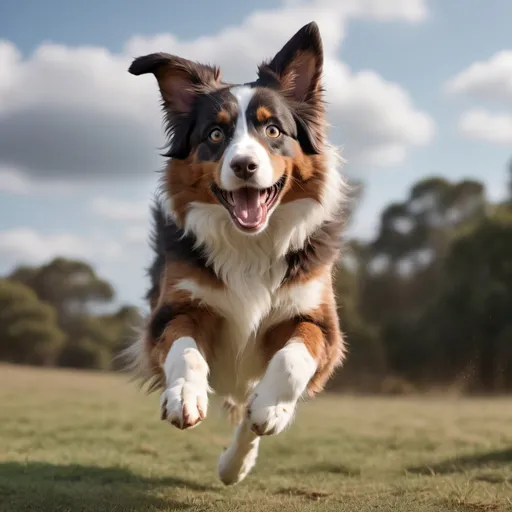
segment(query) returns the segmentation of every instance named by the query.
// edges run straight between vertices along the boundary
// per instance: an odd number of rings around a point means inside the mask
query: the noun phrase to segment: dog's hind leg
[[[260,438],[251,429],[247,418],[244,418],[236,428],[234,438],[231,444],[222,454],[219,459],[218,468],[219,477],[224,484],[231,485],[241,482],[249,473],[256,463],[258,453]]]

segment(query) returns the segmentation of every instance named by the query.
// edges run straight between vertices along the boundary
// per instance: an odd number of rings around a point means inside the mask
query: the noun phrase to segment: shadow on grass
[[[444,474],[456,473],[488,466],[500,466],[512,464],[512,448],[471,455],[467,455],[453,458],[433,464],[407,468],[408,472],[421,475]]]
[[[277,471],[278,474],[285,475],[302,475],[314,473],[326,473],[349,477],[357,477],[361,475],[360,469],[355,468],[351,468],[342,464],[338,464],[326,462],[310,465],[304,465],[293,468],[284,468]]]
[[[151,491],[168,491],[170,487],[184,487],[197,491],[206,491],[211,489],[195,482],[173,477],[153,478],[146,478],[138,476],[126,469],[114,467],[105,468],[79,465],[56,465],[40,462],[18,463],[17,462],[0,463],[0,511],[5,512],[19,512],[30,511],[51,512],[70,511],[75,512],[130,511],[134,512],[156,510],[186,510],[190,508],[188,504],[152,495]]]

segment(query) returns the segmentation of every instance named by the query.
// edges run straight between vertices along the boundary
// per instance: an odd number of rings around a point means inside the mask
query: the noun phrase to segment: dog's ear
[[[182,159],[190,153],[190,142],[189,138],[194,125],[194,115],[189,115],[193,110],[196,100],[200,94],[210,92],[221,85],[220,69],[198,63],[165,53],[155,53],[137,58],[133,61],[129,69],[130,74],[138,75],[153,73],[157,79],[162,97],[165,115],[166,132],[169,138],[169,149],[164,156]]]
[[[187,114],[191,112],[197,95],[214,88],[220,81],[220,72],[218,68],[198,63],[165,53],[156,53],[136,58],[132,63],[129,69],[130,74],[138,75],[153,73],[157,79],[165,106],[174,114]]]
[[[295,100],[300,102],[314,99],[315,94],[321,87],[321,77],[323,65],[323,52],[322,43],[318,26],[314,21],[301,28],[285,45],[275,56],[272,60],[261,65],[259,70],[260,77],[266,73],[273,74],[279,81],[284,91]]]
[[[265,85],[279,88],[284,95],[291,100],[297,122],[299,143],[308,152],[317,153],[322,150],[325,128],[322,79],[323,63],[323,47],[319,29],[317,23],[313,22],[301,28],[284,46],[271,61],[261,64],[259,68],[259,82]]]

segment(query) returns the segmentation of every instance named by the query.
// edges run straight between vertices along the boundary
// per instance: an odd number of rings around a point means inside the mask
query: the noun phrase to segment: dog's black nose
[[[237,156],[232,159],[230,165],[235,175],[239,178],[244,180],[248,180],[254,175],[258,168],[258,164],[254,157],[250,156]]]

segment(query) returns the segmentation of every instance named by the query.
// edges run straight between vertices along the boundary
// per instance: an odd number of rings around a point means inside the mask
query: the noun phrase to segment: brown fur
[[[324,275],[324,299],[320,307],[310,312],[306,315],[301,315],[271,327],[264,335],[263,349],[267,362],[292,338],[299,338],[303,341],[313,358],[317,361],[318,367],[308,386],[308,392],[311,397],[321,391],[337,366],[342,363],[345,355],[343,337],[339,327],[335,300],[332,286],[331,267],[325,266],[320,273]]]
[[[217,117],[217,121],[221,124],[229,124],[231,121],[231,115],[227,110],[223,109],[222,109],[218,112]]]
[[[150,360],[150,365],[154,372],[163,379],[162,366],[173,342],[180,337],[189,336],[195,340],[206,360],[210,362],[214,352],[213,336],[218,330],[221,319],[217,314],[196,300],[192,299],[189,292],[175,289],[175,285],[185,274],[199,284],[205,285],[216,288],[222,288],[223,284],[220,280],[212,276],[210,272],[198,268],[179,260],[178,262],[167,262],[163,276],[160,296],[151,302],[155,304],[152,308],[148,326],[151,326],[153,322],[161,311],[168,307],[167,320],[161,334],[157,337],[152,336],[151,329],[147,329],[145,342]]]
[[[261,123],[264,123],[273,116],[271,112],[268,108],[264,106],[259,106],[256,112],[256,116],[257,120]]]
[[[175,213],[181,225],[183,225],[188,206],[191,201],[196,201],[206,203],[214,203],[218,202],[212,193],[210,187],[215,175],[218,175],[218,168],[219,164],[214,162],[200,162],[195,153],[189,157],[183,160],[179,160],[173,159],[168,163],[166,171],[167,192],[172,200]]]

